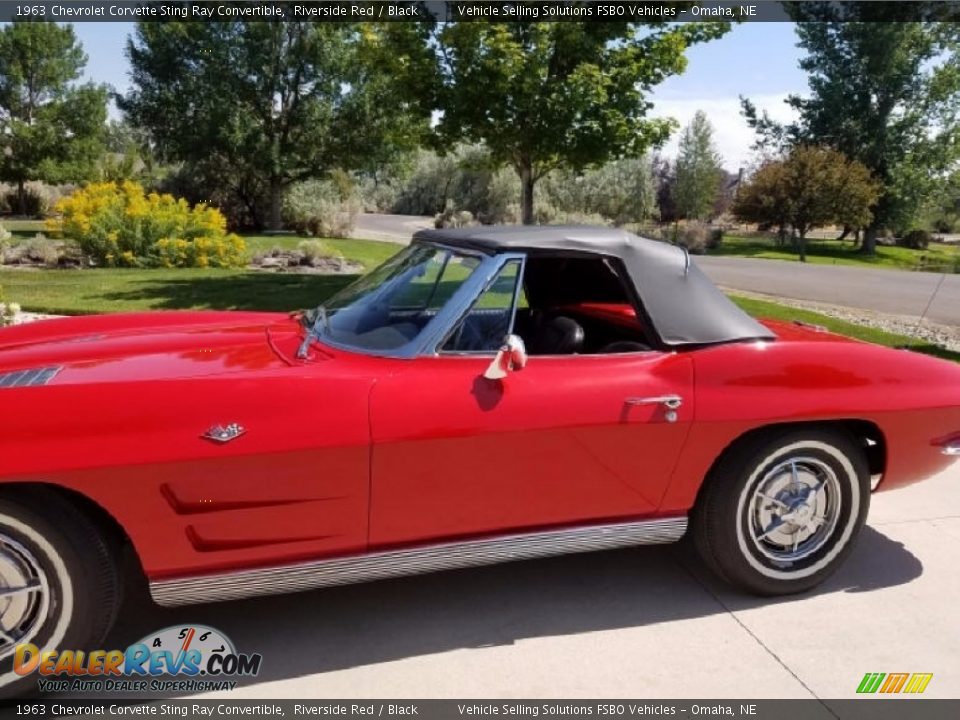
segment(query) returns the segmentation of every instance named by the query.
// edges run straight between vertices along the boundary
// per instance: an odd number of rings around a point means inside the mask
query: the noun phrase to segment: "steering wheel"
[[[467,315],[463,320],[455,334],[454,341],[454,348],[459,351],[472,351],[481,349],[483,339],[474,323],[470,322],[471,316]]]

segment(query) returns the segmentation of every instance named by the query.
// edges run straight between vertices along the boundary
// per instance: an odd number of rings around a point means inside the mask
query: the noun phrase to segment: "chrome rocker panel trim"
[[[286,593],[461,568],[574,553],[675,542],[684,535],[688,522],[686,516],[527,533],[442,544],[217,574],[152,581],[150,591],[155,603],[167,607]]]

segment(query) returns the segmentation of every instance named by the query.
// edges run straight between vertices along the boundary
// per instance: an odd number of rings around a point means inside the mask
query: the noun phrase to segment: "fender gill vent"
[[[0,389],[4,389],[24,387],[43,386],[53,379],[62,368],[60,367],[47,367],[43,368],[36,368],[0,374]]]

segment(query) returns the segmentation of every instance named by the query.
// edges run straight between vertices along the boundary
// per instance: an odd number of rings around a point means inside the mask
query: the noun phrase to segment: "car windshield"
[[[371,272],[332,297],[311,316],[314,332],[321,340],[328,340],[335,344],[366,351],[390,351],[404,346],[415,340],[429,322],[480,265],[481,259],[473,255],[461,254],[447,248],[425,244],[415,244],[408,247]]]

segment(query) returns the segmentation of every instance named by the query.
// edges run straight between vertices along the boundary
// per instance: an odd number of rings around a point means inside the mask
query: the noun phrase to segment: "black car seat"
[[[558,355],[575,354],[582,349],[585,337],[583,328],[577,321],[565,316],[557,315],[543,320],[535,330],[528,344],[528,352],[533,355]]]

